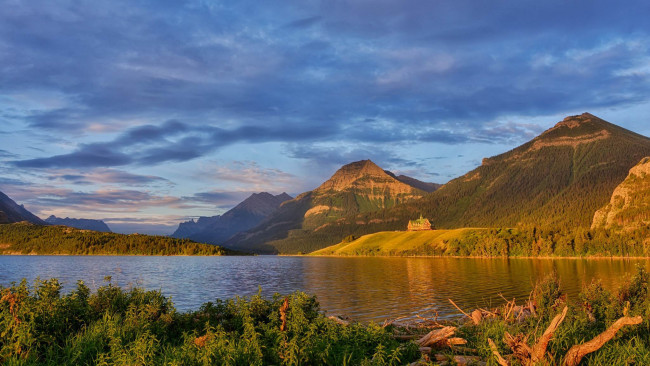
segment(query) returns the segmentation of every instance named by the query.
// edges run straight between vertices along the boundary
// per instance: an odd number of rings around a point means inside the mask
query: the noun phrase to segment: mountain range
[[[231,238],[225,245],[243,250],[290,253],[308,252],[338,243],[343,238],[350,235],[356,236],[386,230],[404,230],[407,222],[421,214],[430,219],[436,228],[537,226],[544,227],[590,227],[595,212],[609,201],[614,190],[627,176],[629,170],[643,158],[650,155],[650,139],[610,123],[588,113],[568,117],[532,140],[508,152],[483,160],[481,166],[427,194],[417,189],[386,205],[365,206],[366,210],[359,210],[356,203],[360,201],[354,194],[329,200],[337,204],[318,203],[315,197],[335,186],[343,192],[353,192],[364,185],[356,182],[372,182],[372,174],[362,174],[353,179],[331,179],[317,190],[305,193],[290,201],[255,228]],[[346,166],[342,171],[355,171]],[[307,213],[319,213],[312,217]]]
[[[556,229],[631,228],[650,224],[650,158],[650,139],[589,114],[585,113],[566,118],[523,145],[502,154],[484,159],[479,167],[441,186],[385,171],[370,160],[357,161],[343,166],[317,188],[292,198],[285,193],[275,196],[265,192],[254,194],[223,215],[201,218],[180,224],[173,237],[223,245],[236,250],[263,253],[306,253],[367,234],[383,231],[405,230],[407,221],[422,215],[430,220],[435,228],[446,229],[469,228],[552,228]],[[0,192],[0,223],[27,221],[41,225],[46,223]]]
[[[315,189],[301,194],[294,199],[285,203],[275,212],[265,219],[256,227],[244,233],[239,233],[224,243],[224,246],[241,250],[267,253],[307,251],[314,246],[320,246],[322,239],[318,235],[321,229],[333,225],[343,218],[390,208],[422,197],[428,192],[403,182],[408,182],[427,187],[430,191],[436,187],[404,176],[401,181],[393,174],[385,171],[370,160],[364,160],[348,164],[339,169],[332,177]],[[336,236],[339,240],[342,234],[340,231]]]
[[[220,244],[235,234],[252,228],[259,224],[266,217],[278,209],[283,202],[293,198],[285,193],[275,195],[265,192],[253,194],[233,208],[220,216],[206,217],[200,217],[196,222],[193,220],[180,224],[178,228],[171,236],[177,238],[188,238],[198,242],[216,244]]]
[[[101,232],[112,232],[111,230],[105,222],[101,220],[69,218],[70,217],[63,218],[59,218],[53,215],[52,215],[46,219],[45,222],[52,225],[59,225],[66,226],[83,230],[89,230]]]

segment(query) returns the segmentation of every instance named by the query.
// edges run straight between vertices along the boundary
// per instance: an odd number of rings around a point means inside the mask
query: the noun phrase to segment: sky
[[[298,194],[316,187],[346,163],[369,158],[388,171],[442,184],[479,166],[482,158],[500,154],[529,140],[567,116],[587,112],[650,137],[650,1],[558,1],[372,0],[276,1],[0,0],[0,190],[43,219],[50,216],[103,219],[116,232],[170,234],[181,220],[221,214],[254,192]]]

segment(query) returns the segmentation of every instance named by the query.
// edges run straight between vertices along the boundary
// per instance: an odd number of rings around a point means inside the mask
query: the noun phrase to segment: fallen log
[[[563,365],[568,366],[574,366],[578,365],[584,356],[598,350],[607,342],[612,339],[621,328],[628,325],[639,325],[642,321],[642,316],[630,317],[625,316],[619,319],[606,330],[602,333],[591,340],[582,344],[571,347],[565,356],[563,361]]]
[[[454,335],[457,328],[455,327],[448,326],[443,328],[431,331],[424,336],[415,342],[421,347],[447,346],[448,339]]]

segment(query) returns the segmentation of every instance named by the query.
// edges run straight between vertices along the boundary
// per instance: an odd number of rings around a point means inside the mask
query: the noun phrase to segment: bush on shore
[[[171,301],[158,291],[146,291],[140,288],[124,289],[109,284],[92,293],[83,282],[79,282],[75,291],[61,295],[61,285],[56,278],[44,281],[38,281],[31,288],[25,280],[8,288],[0,288],[0,363],[10,365],[50,364],[57,365],[401,365],[419,357],[418,348],[412,343],[401,343],[395,340],[387,330],[377,325],[354,324],[344,327],[333,322],[320,313],[316,299],[301,292],[297,292],[287,297],[289,306],[286,312],[286,329],[281,331],[282,318],[279,311],[285,298],[277,294],[271,299],[264,299],[260,295],[206,303],[199,310],[185,313],[176,312]]]

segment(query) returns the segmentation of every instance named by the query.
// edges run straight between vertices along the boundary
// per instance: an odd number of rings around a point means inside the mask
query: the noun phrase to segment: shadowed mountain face
[[[621,184],[617,186],[613,193],[609,203],[604,207],[595,213],[592,228],[604,227],[609,228],[634,229],[650,225],[650,157],[646,157],[638,164],[631,169],[627,177]]]
[[[287,194],[283,193],[275,196],[266,192],[253,194],[245,200],[232,209],[220,216],[208,217],[200,217],[197,222],[191,221],[180,224],[178,229],[172,235],[172,237],[181,238],[188,238],[200,242],[215,244],[219,244],[236,234],[249,229],[257,225],[270,214],[277,210],[282,203],[293,198]]]
[[[590,227],[595,211],[609,202],[613,191],[628,175],[628,171],[644,157],[650,155],[650,139],[605,121],[585,112],[581,115],[568,117],[529,142],[501,155],[484,159],[481,166],[419,199],[404,200],[393,206],[373,211],[357,212],[345,211],[336,219],[323,223],[315,229],[299,220],[299,211],[313,209],[313,192],[309,192],[286,204],[299,206],[291,213],[284,211],[285,219],[272,217],[263,225],[236,239],[232,244],[244,243],[247,248],[254,248],[255,244],[266,244],[263,250],[285,252],[310,251],[340,242],[342,238],[352,234],[356,236],[384,230],[404,230],[409,219],[417,218],[420,213],[437,228],[538,226],[562,228]],[[276,229],[274,235],[260,235],[272,225],[283,226],[284,232]]]
[[[211,225],[215,224],[221,216],[219,215],[209,217],[199,217],[196,221],[192,220],[185,222],[179,224],[179,226],[174,233],[169,236],[179,238],[188,238],[206,229]]]
[[[403,175],[396,176],[396,175],[389,171],[384,171],[389,175],[397,180],[410,186],[421,190],[425,192],[430,193],[436,190],[442,186],[442,184],[424,182],[414,178]]]
[[[75,228],[83,230],[89,230],[101,232],[112,232],[105,222],[101,220],[85,219],[67,218],[59,218],[53,215],[52,215],[45,220],[48,224],[57,225],[61,225]]]
[[[253,229],[237,235],[224,244],[242,250],[274,253],[278,252],[297,252],[302,250],[305,245],[305,240],[312,243],[320,240],[310,235],[344,217],[362,213],[367,213],[392,207],[421,197],[426,192],[401,182],[368,159],[348,164],[339,169],[334,175],[315,190],[303,193],[293,200],[286,202],[274,213]]]
[[[0,191],[0,224],[11,223],[25,221],[36,224],[45,225],[45,222],[24,208],[24,206],[16,204],[13,200],[6,195]]]

